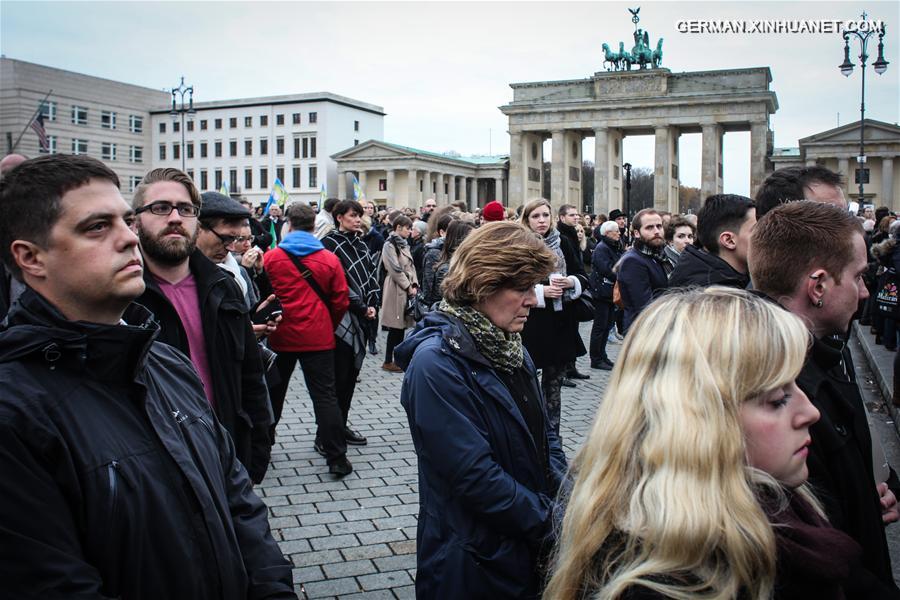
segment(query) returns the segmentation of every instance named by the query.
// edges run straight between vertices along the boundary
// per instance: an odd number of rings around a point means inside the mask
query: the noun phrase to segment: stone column
[[[471,183],[471,190],[468,199],[468,205],[470,209],[475,209],[479,208],[478,187],[478,178],[473,176]]]
[[[423,206],[426,200],[433,197],[431,185],[431,175],[429,171],[423,169],[422,174],[422,191],[421,202]]]
[[[525,196],[525,190],[527,186],[527,166],[528,164],[526,144],[523,144],[523,135],[520,133],[510,133],[510,153],[509,176],[508,192],[510,205],[517,205],[523,203]]]
[[[718,123],[702,125],[702,148],[701,171],[701,203],[711,195],[722,193],[723,185],[719,166],[722,159],[722,128]]]
[[[665,126],[659,126],[655,128],[655,158],[654,181],[654,207],[658,210],[668,210],[669,200],[669,185],[671,177],[671,172],[669,144],[669,128]],[[633,206],[632,210],[637,213],[637,208]]]
[[[408,169],[407,201],[407,206],[410,208],[418,209],[419,203],[419,196],[417,170],[415,169]]]
[[[361,197],[357,200],[361,200],[367,197],[367,171],[360,170],[358,173],[358,179],[359,185],[361,192]]]
[[[750,182],[750,197],[754,198],[759,188],[765,179],[765,168],[767,157],[767,142],[768,126],[765,121],[751,123]]]
[[[597,128],[594,130],[595,138],[594,178],[593,213],[608,213],[610,209],[609,184],[610,173],[609,170],[610,162],[609,133],[607,128]]]
[[[456,183],[458,178],[456,175],[450,174],[448,177],[448,203],[455,202],[457,199],[456,187]]]
[[[881,197],[875,206],[887,206],[894,210],[897,208],[897,200],[893,194],[893,158],[882,158],[882,186]]]
[[[394,206],[395,196],[394,190],[395,182],[395,169],[387,169],[387,188],[386,193],[388,206]]]
[[[503,177],[495,177],[495,195],[494,199],[504,205],[507,204],[504,202],[503,183]]]
[[[552,135],[551,181],[551,204],[554,213],[562,204],[566,203],[567,175],[565,168],[565,132],[562,130],[553,130]]]
[[[847,185],[849,186],[850,179],[849,168],[849,158],[838,158],[838,171]]]
[[[337,196],[339,200],[343,200],[347,199],[347,179],[346,172],[342,170],[338,170],[337,174],[338,176],[338,194]]]
[[[443,190],[444,174],[439,172],[435,172],[434,175],[434,194],[436,202],[440,207],[446,204],[446,199]]]

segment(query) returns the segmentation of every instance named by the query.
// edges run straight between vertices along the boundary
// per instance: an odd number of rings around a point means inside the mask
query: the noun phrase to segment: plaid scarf
[[[507,373],[511,373],[522,366],[524,361],[524,354],[522,341],[519,333],[507,333],[496,326],[482,313],[470,306],[458,306],[449,304],[446,300],[442,300],[439,306],[439,310],[457,318],[461,321],[475,342],[477,349],[497,369]]]
[[[380,289],[376,275],[377,270],[367,247],[358,234],[333,230],[322,239],[323,246],[337,256],[341,262],[347,277],[355,282],[363,302],[367,306],[378,306],[380,302]]]

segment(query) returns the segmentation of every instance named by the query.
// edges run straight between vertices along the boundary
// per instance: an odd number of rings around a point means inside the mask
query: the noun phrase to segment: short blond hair
[[[485,225],[468,235],[453,254],[448,273],[442,284],[443,298],[452,304],[464,306],[481,303],[495,293],[503,289],[527,289],[544,279],[555,269],[556,256],[536,234],[520,224],[500,221]]]

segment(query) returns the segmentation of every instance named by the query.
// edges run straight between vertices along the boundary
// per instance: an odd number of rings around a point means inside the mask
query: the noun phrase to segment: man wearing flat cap
[[[243,296],[233,277],[215,264],[216,257],[227,255],[250,216],[247,209],[229,197],[216,193],[208,193],[204,202],[190,178],[176,168],[150,170],[136,189],[132,203],[135,211],[134,226],[139,238],[144,259],[145,292],[135,301],[151,311],[162,328],[158,340],[177,348],[190,358],[202,381],[209,404],[234,441],[237,456],[255,483],[261,482],[268,466],[271,444],[269,433],[272,416],[263,376],[264,369]]]

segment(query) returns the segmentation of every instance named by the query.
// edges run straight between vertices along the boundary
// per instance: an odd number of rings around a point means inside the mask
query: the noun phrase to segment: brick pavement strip
[[[370,439],[368,446],[350,446],[347,453],[355,472],[340,481],[328,475],[325,460],[312,450],[315,432],[314,417],[300,368],[295,369],[272,455],[272,464],[265,480],[257,490],[269,508],[271,532],[293,564],[293,579],[300,598],[414,598],[415,540],[418,511],[416,459],[404,411],[398,402],[402,376],[380,370],[382,355],[366,357],[350,415],[351,426]],[[563,392],[562,437],[570,459],[589,429],[610,373],[589,369],[587,356],[578,360],[578,368],[593,378]],[[581,325],[581,334],[587,347],[590,323]],[[608,347],[613,359],[621,346]]]

